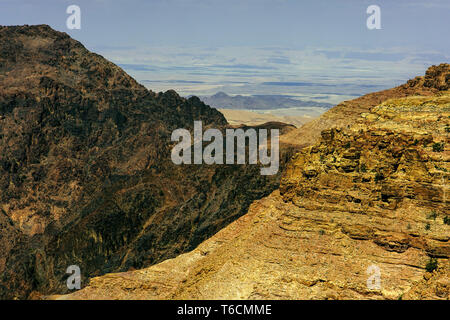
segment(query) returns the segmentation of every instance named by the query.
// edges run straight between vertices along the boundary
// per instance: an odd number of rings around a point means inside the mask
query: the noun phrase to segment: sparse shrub
[[[437,212],[433,211],[427,216],[427,219],[431,219],[436,220],[437,216]]]
[[[426,267],[425,266],[427,272],[432,272],[437,269],[438,265],[437,259],[435,258],[429,258],[431,259],[427,262]]]
[[[449,216],[445,216],[443,219],[444,224],[450,225],[450,217]]]
[[[364,163],[360,165],[360,171],[364,173],[367,172],[367,169],[365,164]]]
[[[350,148],[351,144],[350,142],[347,142],[343,147],[347,149]]]
[[[383,180],[384,179],[384,175],[381,173],[377,172],[375,176],[375,182],[378,182]]]
[[[442,171],[447,172],[449,171],[445,168],[441,167],[437,165],[435,165],[435,167],[436,169]]]
[[[427,223],[425,226],[425,230],[430,230],[431,226],[430,223]]]
[[[432,147],[434,153],[435,152],[443,152],[444,150],[444,144],[443,142],[441,143],[434,143]]]

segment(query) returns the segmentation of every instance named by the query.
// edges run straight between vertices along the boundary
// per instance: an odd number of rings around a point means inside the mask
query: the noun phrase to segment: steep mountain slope
[[[87,49],[64,33],[56,32],[46,25],[34,26],[0,27],[0,298],[24,298],[66,291],[66,267],[79,264],[84,280],[94,275],[145,267],[194,248],[201,242],[246,212],[251,202],[272,192],[279,184],[280,176],[261,176],[257,166],[176,166],[170,160],[171,132],[177,128],[192,128],[194,120],[202,120],[205,127],[225,128],[227,124],[223,115],[203,103],[195,96],[185,100],[172,91],[157,94],[147,90],[115,65]]]
[[[132,272],[111,274],[92,279],[88,287],[69,295],[55,298],[64,299],[401,299],[448,299],[450,290],[450,224],[450,215],[448,203],[450,160],[449,138],[450,118],[450,64],[429,68],[426,79],[420,78],[408,83],[418,90],[404,89],[413,96],[387,100],[372,109],[364,105],[352,114],[354,124],[323,130],[319,141],[298,153],[289,163],[279,189],[267,197],[253,202],[248,213],[201,244],[193,251],[148,268]],[[377,269],[380,277],[379,287],[366,285]],[[333,112],[337,114],[345,107],[341,106]]]
[[[426,72],[425,76],[419,76],[400,86],[390,89],[368,94],[356,99],[342,102],[319,117],[307,123],[299,129],[292,132],[282,138],[282,141],[286,143],[300,144],[304,146],[310,145],[319,139],[322,130],[329,129],[334,127],[343,128],[354,123],[355,121],[362,113],[367,112],[373,107],[388,99],[400,98],[415,95],[432,95],[441,90],[446,90],[450,89],[449,82],[449,72],[450,67],[449,64],[440,64],[442,65],[430,67]]]

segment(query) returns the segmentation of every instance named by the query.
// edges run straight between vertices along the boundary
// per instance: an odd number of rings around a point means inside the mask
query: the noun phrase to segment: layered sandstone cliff
[[[146,269],[131,272],[110,274],[92,279],[86,288],[67,296],[53,297],[63,299],[449,299],[450,214],[448,202],[450,159],[449,139],[450,123],[450,65],[444,64],[429,69],[425,77],[415,79],[387,94],[377,93],[341,105],[317,121],[325,125],[332,114],[335,119],[341,119],[334,128],[322,130],[318,141],[297,154],[289,163],[278,190],[252,204],[248,213],[201,244],[194,250]],[[380,287],[367,286],[367,281],[372,275],[374,268],[380,271]]]

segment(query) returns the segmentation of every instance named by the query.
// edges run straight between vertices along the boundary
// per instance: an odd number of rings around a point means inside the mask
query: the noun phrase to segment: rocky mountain
[[[280,108],[315,108],[328,109],[332,107],[332,105],[328,103],[321,103],[313,101],[307,101],[295,99],[291,97],[280,95],[263,95],[241,96],[243,95],[230,96],[223,92],[219,92],[210,96],[201,96],[200,99],[207,104],[212,106],[212,107],[224,109],[234,109],[257,110],[268,110]]]
[[[377,92],[367,94],[354,100],[345,101],[332,108],[319,117],[307,123],[298,130],[292,132],[283,138],[285,143],[299,143],[305,146],[310,145],[319,139],[321,135],[321,131],[327,129],[334,127],[345,127],[354,123],[357,118],[359,118],[362,113],[367,112],[373,107],[388,99],[399,98],[415,95],[432,95],[439,91],[445,90],[449,90],[449,75],[448,64],[440,64],[442,65],[430,67],[426,72],[425,76],[419,76],[408,81],[404,84],[397,87]]]
[[[192,129],[194,120],[202,120],[205,127],[226,128],[227,122],[221,113],[201,102],[197,97],[183,98],[173,91],[155,93],[140,85],[120,68],[97,54],[88,51],[81,43],[45,25],[0,27],[0,298],[38,298],[41,294],[66,293],[67,266],[78,265],[82,270],[83,283],[92,276],[147,267],[190,250],[245,213],[253,200],[266,196],[279,186],[280,176],[261,176],[257,166],[176,166],[170,161],[171,133],[176,128]],[[292,149],[283,149],[282,161],[290,157]]]
[[[450,64],[430,67],[424,77],[419,77],[398,88],[372,94],[341,104],[319,119],[316,124],[321,130],[318,139],[293,157],[288,164],[279,188],[270,195],[252,203],[248,213],[199,245],[196,249],[148,268],[122,273],[114,273],[91,279],[89,286],[67,296],[53,297],[63,299],[448,299],[450,290],[450,215],[448,203],[450,162],[449,136],[450,128]],[[302,139],[302,128],[287,133]],[[316,134],[315,130],[307,139],[312,139]],[[379,282],[373,280],[375,274]]]

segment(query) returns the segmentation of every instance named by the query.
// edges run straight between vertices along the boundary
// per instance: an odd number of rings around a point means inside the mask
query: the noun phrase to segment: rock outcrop
[[[448,205],[450,158],[450,93],[448,87],[450,80],[450,64],[429,68],[425,77],[417,78],[398,88],[370,95],[340,105],[317,121],[321,127],[332,118],[343,120],[333,127],[322,131],[318,141],[295,155],[288,164],[279,188],[269,196],[253,202],[248,213],[201,244],[194,250],[145,269],[124,273],[115,273],[92,279],[86,288],[66,296],[52,297],[59,299],[448,299],[450,290],[450,214]],[[378,273],[380,282],[372,282]]]
[[[401,98],[413,95],[432,95],[440,91],[448,90],[450,79],[450,64],[442,64],[430,67],[426,72],[425,76],[419,76],[398,87],[368,94],[353,100],[343,102],[326,112],[318,118],[307,123],[297,130],[283,137],[282,141],[289,143],[300,144],[303,146],[308,146],[314,143],[320,138],[322,130],[333,128],[344,128],[354,123],[361,114],[367,112],[373,107],[389,99]]]
[[[154,93],[139,84],[116,65],[93,53],[64,33],[58,32],[45,25],[32,26],[0,27],[0,298],[32,298],[44,294],[68,292],[65,282],[67,266],[78,265],[81,269],[84,282],[92,276],[146,267],[195,248],[200,243],[245,213],[253,200],[266,196],[278,187],[281,173],[276,176],[261,176],[257,166],[176,166],[170,161],[171,133],[176,128],[192,128],[194,120],[202,120],[204,127],[226,128],[227,122],[220,112],[204,104],[196,97],[182,98],[176,92]],[[288,159],[291,151],[286,151],[284,158]]]

